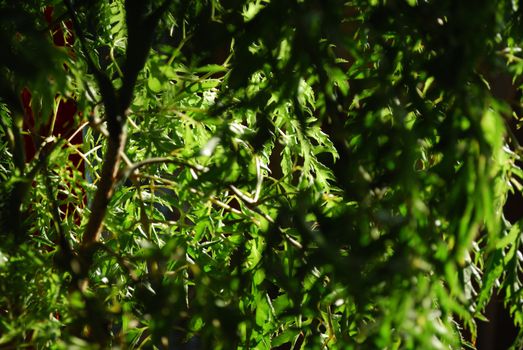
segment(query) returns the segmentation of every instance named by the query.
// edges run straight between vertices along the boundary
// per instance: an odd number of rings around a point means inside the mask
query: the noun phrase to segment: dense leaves
[[[514,133],[521,113],[520,89],[522,24],[518,1],[202,1],[36,1],[0,2],[0,43],[9,50],[1,58],[0,223],[0,347],[119,348],[269,349],[273,348],[388,349],[475,348],[476,320],[482,320],[486,305],[496,291],[503,291],[514,323],[523,326],[521,222],[509,222],[502,214],[509,192],[522,192],[521,148]],[[69,125],[56,129],[55,123],[67,103],[76,105]],[[94,215],[104,220],[102,236],[90,235]],[[28,143],[35,145],[35,155],[28,156]],[[121,153],[114,146],[119,141],[126,142]],[[74,135],[83,135],[81,145],[73,142]],[[523,343],[520,333],[515,345]]]

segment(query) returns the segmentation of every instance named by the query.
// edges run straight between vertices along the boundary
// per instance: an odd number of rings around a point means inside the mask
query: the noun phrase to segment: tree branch
[[[93,243],[98,242],[103,228],[103,223],[108,205],[113,193],[113,189],[121,158],[121,152],[124,150],[126,134],[123,132],[118,135],[118,139],[111,137],[108,140],[108,144],[103,163],[100,181],[91,206],[91,212],[89,220],[82,238],[82,246],[87,247]]]
[[[147,1],[125,0],[126,17],[126,21],[128,33],[128,41],[126,53],[126,58],[122,69],[124,74],[122,87],[119,92],[119,98],[120,108],[125,111],[131,103],[135,84],[139,73],[143,67],[149,54],[153,39],[153,36],[160,18],[170,5],[173,0],[165,0],[150,16],[145,16],[147,4]]]
[[[105,110],[108,134],[107,147],[103,162],[100,181],[90,208],[91,212],[81,243],[82,274],[86,275],[92,263],[95,248],[99,242],[108,205],[113,194],[117,178],[118,171],[126,140],[125,124],[127,111],[132,101],[133,94],[138,76],[144,66],[152,44],[154,33],[161,16],[173,0],[166,0],[149,16],[145,17],[147,2],[126,0],[126,18],[128,34],[128,41],[123,69],[122,87],[117,91],[108,76],[97,67],[86,44],[86,39],[71,0],[64,0],[66,6],[71,17],[89,68],[93,72],[98,85]],[[80,284],[80,290],[86,287],[86,281]]]

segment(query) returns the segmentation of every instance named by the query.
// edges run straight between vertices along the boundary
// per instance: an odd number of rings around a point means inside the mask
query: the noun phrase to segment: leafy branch
[[[108,133],[107,148],[104,156],[100,180],[90,209],[91,213],[82,238],[81,248],[85,264],[83,273],[85,274],[91,264],[92,256],[92,245],[99,241],[108,204],[112,196],[117,178],[121,155],[125,147],[126,138],[125,125],[127,111],[132,101],[133,91],[139,74],[144,65],[150,50],[155,29],[161,17],[170,5],[171,0],[165,0],[151,15],[146,16],[147,2],[126,1],[126,19],[128,35],[126,58],[123,68],[123,86],[117,90],[105,73],[100,70],[95,64],[86,43],[86,38],[72,1],[66,0],[65,3],[80,41],[87,63],[96,78],[105,110]]]

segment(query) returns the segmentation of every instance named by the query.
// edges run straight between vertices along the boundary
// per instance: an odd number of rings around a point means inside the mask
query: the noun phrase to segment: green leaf
[[[161,91],[162,89],[162,85],[159,79],[153,76],[149,76],[148,81],[147,79],[147,84],[149,88],[152,92],[157,93]]]
[[[209,73],[213,74],[216,73],[223,72],[227,71],[227,68],[223,66],[215,64],[210,64],[208,65],[207,65],[194,69],[195,72],[202,73]]]
[[[291,342],[299,335],[300,331],[296,329],[290,328],[282,332],[272,339],[271,344],[272,347],[278,347],[290,342]]]
[[[502,249],[510,245],[514,244],[521,234],[521,230],[518,222],[511,227],[507,234],[503,237],[497,242],[496,247],[498,249]]]
[[[477,301],[477,308],[478,312],[482,312],[482,311],[490,299],[494,287],[496,282],[501,276],[504,270],[503,261],[504,259],[502,250],[498,249],[493,252],[488,258],[486,262],[485,267],[483,283],[480,290]]]

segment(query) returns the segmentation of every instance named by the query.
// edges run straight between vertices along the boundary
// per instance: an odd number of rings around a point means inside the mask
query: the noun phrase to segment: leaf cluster
[[[510,222],[502,215],[509,194],[522,192],[521,148],[514,134],[520,112],[522,26],[517,1],[303,1],[147,1],[139,5],[130,1],[23,1],[16,5],[0,0],[0,43],[10,48],[1,63],[0,156],[0,346],[48,348],[154,348],[273,349],[412,349],[475,348],[476,326],[493,294],[501,290],[516,326],[523,326],[521,221]],[[127,133],[127,139],[107,206],[101,239],[92,245],[92,263],[82,263],[82,239],[103,177],[104,156],[115,132],[114,121]],[[68,135],[42,134],[41,128],[24,125],[27,111],[17,96],[24,87],[32,92],[31,106],[39,127],[55,120],[60,104],[73,99],[78,109],[72,131],[83,134],[83,144],[72,145]],[[56,24],[76,39],[66,47],[54,47],[41,16],[46,5],[53,5]],[[24,142],[30,138],[38,148],[34,160],[24,158]],[[74,286],[83,265],[89,284],[85,289]],[[159,20],[157,27],[147,25],[152,17]],[[72,156],[81,156],[81,165],[72,163]],[[115,100],[110,99],[105,86],[110,86]],[[521,332],[514,346],[523,342]]]

